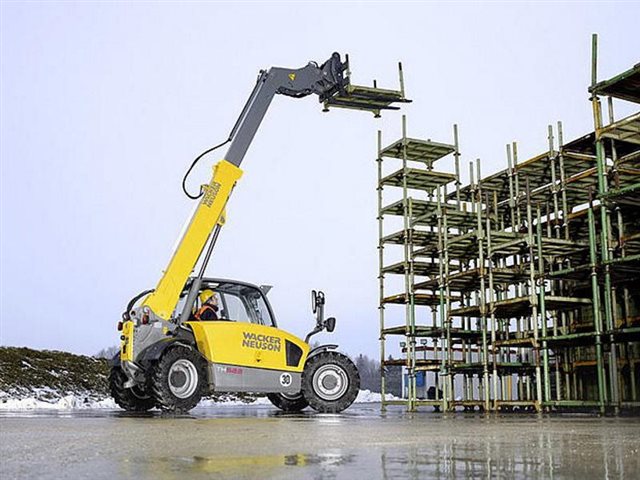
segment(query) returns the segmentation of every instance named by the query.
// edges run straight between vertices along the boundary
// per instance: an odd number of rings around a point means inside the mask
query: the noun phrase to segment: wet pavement
[[[640,479],[640,418],[601,418],[589,416],[566,416],[453,414],[445,415],[424,411],[408,414],[398,406],[381,415],[379,404],[360,404],[339,415],[321,415],[310,412],[289,416],[266,406],[200,408],[183,417],[165,416],[158,413],[140,416],[111,410],[0,412],[0,478],[91,479],[146,478],[162,480],[192,478],[312,478],[316,479],[489,478],[595,478]]]

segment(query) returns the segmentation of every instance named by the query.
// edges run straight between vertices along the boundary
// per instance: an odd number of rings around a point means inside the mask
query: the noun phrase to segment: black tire
[[[128,380],[120,366],[115,366],[111,368],[109,379],[109,386],[111,395],[114,399],[117,405],[128,411],[137,412],[143,412],[155,407],[155,401],[152,395],[147,391],[137,386],[132,388],[124,388],[124,383]]]
[[[310,357],[307,361],[302,374],[302,392],[306,400],[312,408],[321,413],[338,413],[349,407],[356,399],[360,386],[360,378],[357,368],[348,357],[338,352],[324,351]]]
[[[158,407],[165,412],[183,413],[189,411],[198,404],[207,387],[206,368],[206,362],[198,352],[186,346],[178,345],[167,350],[153,368],[150,381],[152,394]]]
[[[300,393],[296,396],[285,395],[278,393],[271,393],[266,396],[271,402],[274,406],[286,412],[297,412],[301,411],[309,405],[307,401],[304,396]]]

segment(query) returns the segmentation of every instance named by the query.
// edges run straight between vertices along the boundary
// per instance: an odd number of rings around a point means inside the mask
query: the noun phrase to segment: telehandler
[[[129,302],[118,326],[121,336],[120,352],[113,360],[109,380],[111,394],[119,406],[130,411],[145,411],[155,407],[165,411],[186,412],[196,406],[203,395],[215,392],[247,392],[266,393],[273,404],[284,411],[300,411],[309,405],[318,412],[339,412],[350,406],[358,394],[360,379],[356,367],[347,356],[336,351],[337,345],[326,344],[312,349],[309,344],[310,338],[321,331],[333,332],[336,320],[324,316],[325,297],[322,292],[312,292],[312,305],[316,318],[316,326],[303,340],[279,328],[266,295],[269,287],[260,287],[244,282],[205,277],[204,273],[225,219],[225,209],[233,188],[242,174],[240,165],[275,95],[279,94],[295,98],[316,94],[326,110],[335,107],[372,111],[377,117],[383,109],[399,109],[393,103],[405,101],[401,66],[399,91],[351,85],[349,77],[348,56],[343,63],[338,53],[334,53],[322,66],[312,61],[301,69],[277,68],[260,71],[257,82],[227,140],[201,154],[193,162],[181,182],[185,194],[199,202],[156,288],[140,293]],[[212,180],[201,187],[199,195],[190,195],[184,182],[200,157],[228,143],[229,147],[224,159],[214,166]],[[201,257],[199,274],[190,277]]]

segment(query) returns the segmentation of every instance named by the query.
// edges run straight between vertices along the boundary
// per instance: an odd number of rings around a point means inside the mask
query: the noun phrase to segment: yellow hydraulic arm
[[[167,268],[154,291],[144,300],[142,305],[147,307],[158,316],[165,320],[169,320],[188,279],[202,252],[215,226],[220,223],[226,204],[237,181],[242,176],[242,169],[223,159],[213,167],[213,177],[210,183],[203,188],[203,192],[199,204],[172,257]]]

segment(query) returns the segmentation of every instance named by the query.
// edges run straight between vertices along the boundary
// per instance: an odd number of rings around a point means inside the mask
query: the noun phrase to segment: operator
[[[219,320],[218,313],[219,309],[217,295],[213,290],[207,289],[201,292],[199,296],[202,305],[195,314],[194,316],[196,320],[207,321]]]

